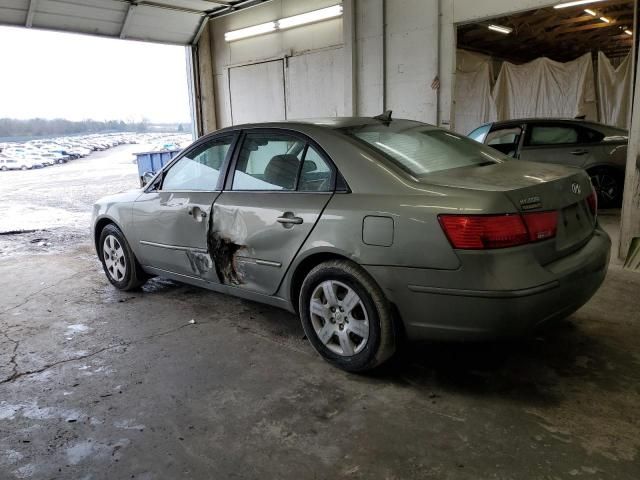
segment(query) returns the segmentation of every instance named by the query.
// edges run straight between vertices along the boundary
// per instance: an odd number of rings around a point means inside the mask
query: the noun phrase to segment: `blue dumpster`
[[[158,171],[182,150],[160,150],[162,151],[141,152],[136,154],[136,159],[140,181],[142,186],[143,175],[149,171],[154,173]]]

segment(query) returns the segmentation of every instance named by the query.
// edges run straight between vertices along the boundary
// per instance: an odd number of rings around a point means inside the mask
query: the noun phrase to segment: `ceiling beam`
[[[194,36],[191,41],[191,45],[196,45],[198,42],[208,22],[209,18],[208,16],[203,16],[200,22],[197,30]]]
[[[29,6],[26,18],[25,27],[30,28],[31,28],[33,24],[33,20],[38,2],[38,0],[30,0]]]
[[[132,3],[129,6],[123,20],[119,36],[120,39],[125,39],[128,33],[128,30],[131,23],[131,19],[133,18],[134,12],[137,7],[138,6]]]
[[[595,24],[585,25],[577,27],[571,27],[558,29],[553,31],[553,33],[558,34],[563,34],[576,32],[581,31],[585,31],[603,28],[612,27],[617,24],[613,21],[610,23],[601,22]]]

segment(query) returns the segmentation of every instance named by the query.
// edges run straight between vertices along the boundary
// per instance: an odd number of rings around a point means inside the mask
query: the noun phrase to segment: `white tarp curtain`
[[[555,118],[572,118],[584,115],[589,120],[598,120],[593,64],[590,54],[586,54],[573,61],[562,63],[543,57],[522,65],[517,65],[507,62],[503,64],[494,89],[493,95],[499,120],[532,117]]]
[[[457,50],[457,56],[455,90],[454,97],[455,101],[454,108],[455,130],[460,133],[466,135],[479,125],[496,119],[495,108],[491,94],[493,75],[491,57],[463,50]]]
[[[632,66],[631,55],[627,56],[623,62],[617,68],[613,67],[610,61],[603,52],[598,52],[598,84],[600,121],[606,124],[623,128],[628,128],[629,116],[630,111]]]

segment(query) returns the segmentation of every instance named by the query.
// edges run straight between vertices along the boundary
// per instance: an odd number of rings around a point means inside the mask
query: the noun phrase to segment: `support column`
[[[632,54],[638,63],[635,72],[635,87],[633,91],[631,122],[629,133],[629,139],[624,194],[620,228],[619,257],[624,260],[627,256],[633,239],[640,236],[640,117],[640,65],[639,57],[637,49],[638,41],[634,37],[634,47]],[[638,0],[635,4],[635,16],[634,33],[637,33],[638,23],[637,19],[638,11]]]
[[[196,98],[197,106],[196,110],[199,114],[198,137],[216,130],[218,128],[215,107],[215,100],[213,70],[213,54],[211,49],[210,34],[210,25],[206,25],[203,29],[195,48],[196,54],[194,60],[197,73],[196,82]]]
[[[356,22],[356,0],[343,0],[343,13],[344,63],[344,99],[345,103],[344,108],[344,116],[355,116],[357,112],[357,45]]]

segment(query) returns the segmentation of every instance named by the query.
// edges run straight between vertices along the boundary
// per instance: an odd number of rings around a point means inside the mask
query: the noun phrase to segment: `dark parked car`
[[[324,358],[346,370],[359,371],[373,368],[392,356],[401,334],[413,339],[475,340],[526,334],[540,324],[568,316],[591,298],[606,276],[611,240],[597,223],[595,193],[584,170],[557,165],[514,161],[465,137],[419,122],[386,118],[350,118],[233,126],[203,137],[170,161],[144,188],[103,198],[94,205],[92,235],[107,278],[117,289],[138,289],[150,276],[157,275],[298,312],[309,341]]]
[[[524,119],[490,123],[480,126],[468,135],[472,139],[489,146],[513,158],[538,162],[553,163],[580,167],[588,171],[598,195],[601,207],[620,207],[623,192],[628,139],[628,132],[622,129],[591,122],[576,120]]]

